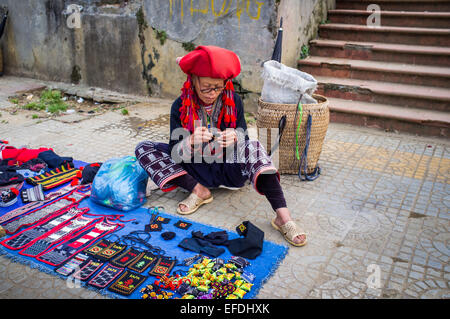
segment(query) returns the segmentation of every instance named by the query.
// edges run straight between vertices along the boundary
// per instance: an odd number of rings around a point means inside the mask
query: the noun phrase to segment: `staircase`
[[[310,42],[309,57],[298,61],[298,69],[313,75],[319,83],[317,93],[328,97],[331,114],[330,121],[378,128],[390,131],[407,132],[424,136],[450,136],[450,0],[336,0],[336,9],[328,12],[328,23],[319,26],[319,38]],[[380,17],[381,25],[376,27],[367,25],[367,19],[373,13],[366,10],[371,3],[376,3],[381,7]]]

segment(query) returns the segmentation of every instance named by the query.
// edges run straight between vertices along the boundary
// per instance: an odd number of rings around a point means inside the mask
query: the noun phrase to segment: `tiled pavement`
[[[307,230],[309,242],[304,248],[291,248],[275,273],[261,289],[257,298],[450,298],[450,257],[450,142],[442,139],[419,137],[331,123],[329,127],[320,160],[322,175],[314,182],[301,182],[296,175],[283,175],[281,180],[293,218]],[[154,103],[142,103],[129,107],[130,114],[126,117],[118,111],[111,111],[94,117],[63,117],[41,120],[31,119],[30,113],[23,112],[13,115],[0,108],[0,137],[9,140],[12,146],[53,147],[56,153],[88,162],[104,161],[110,158],[134,154],[134,146],[143,139],[166,141],[169,133],[168,114],[171,102],[158,100]],[[243,220],[250,220],[265,232],[265,239],[280,243],[285,243],[280,234],[272,229],[269,222],[273,215],[269,203],[248,185],[239,191],[214,190],[214,205],[206,205],[190,216],[193,220],[232,230]],[[95,292],[81,288],[74,288],[61,279],[14,262],[0,255],[0,298],[105,298]],[[154,189],[146,205],[162,205],[169,213],[175,213],[176,206],[187,194],[179,190],[166,194]]]

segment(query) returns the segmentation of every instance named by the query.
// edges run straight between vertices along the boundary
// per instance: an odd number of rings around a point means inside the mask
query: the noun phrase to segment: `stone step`
[[[314,56],[318,56],[344,58],[362,60],[385,61],[423,65],[429,65],[450,66],[450,47],[440,47],[384,43],[376,42],[364,42],[326,39],[318,39],[310,41],[309,53]]]
[[[389,82],[428,86],[450,88],[450,67],[445,67],[418,65],[377,61],[351,60],[353,59],[313,56],[310,56],[306,58],[298,61],[298,68],[303,71],[311,74],[315,76],[337,77],[342,78]]]
[[[418,27],[423,28],[450,28],[450,12],[416,12],[394,11],[381,11],[379,18],[380,26]],[[328,20],[332,23],[367,25],[373,22],[373,11],[361,10],[349,10],[342,9],[338,10],[328,10]]]
[[[330,121],[335,122],[377,128],[389,131],[407,132],[414,134],[433,136],[441,136],[448,137],[450,132],[450,113],[448,112],[410,108],[405,108],[393,105],[346,100],[337,98],[328,97],[330,113]]]
[[[402,27],[387,26],[375,27],[369,27],[364,25],[327,23],[319,26],[319,38],[338,40],[356,41],[365,42],[378,42],[403,44],[448,47],[450,47],[450,29],[438,28],[424,28]]]
[[[380,6],[381,10],[396,11],[414,11],[418,12],[422,11],[437,12],[450,12],[450,0],[379,0],[375,1],[371,0],[336,0],[336,9],[366,10],[368,6],[372,4],[376,4]]]
[[[401,106],[407,108],[414,108],[447,112],[450,112],[450,90],[445,88],[428,87],[415,85],[353,79],[318,76],[314,76],[318,82],[318,87],[317,92],[325,96],[350,100],[392,105]]]

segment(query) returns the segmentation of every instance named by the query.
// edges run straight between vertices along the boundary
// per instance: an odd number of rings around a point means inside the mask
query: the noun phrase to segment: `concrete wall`
[[[0,5],[7,5],[10,13],[6,31],[1,43],[4,55],[5,73],[49,80],[78,83],[115,90],[126,93],[143,94],[164,97],[177,97],[185,77],[175,62],[175,57],[182,56],[197,45],[217,45],[234,51],[240,56],[242,63],[242,73],[236,80],[236,88],[243,98],[248,111],[254,111],[262,85],[260,64],[271,57],[280,17],[283,16],[283,63],[295,68],[302,46],[315,36],[318,23],[325,21],[327,9],[334,7],[334,0],[116,0],[36,0],[30,1],[0,0]],[[68,23],[69,14],[65,11],[70,4],[82,5],[80,28],[72,28]]]

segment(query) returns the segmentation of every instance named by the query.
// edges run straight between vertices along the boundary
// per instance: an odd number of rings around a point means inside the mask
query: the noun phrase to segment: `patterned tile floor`
[[[303,248],[291,248],[275,273],[261,289],[258,298],[449,298],[450,264],[450,142],[444,139],[419,137],[331,123],[329,127],[320,160],[323,175],[314,182],[301,182],[296,175],[283,175],[281,181],[293,218],[307,230],[310,242]],[[0,138],[9,140],[12,146],[44,147],[49,145],[59,154],[88,162],[104,161],[110,158],[134,154],[134,145],[143,140],[166,141],[169,133],[168,116],[171,101],[160,101],[153,103],[142,103],[129,107],[129,116],[124,116],[118,111],[112,111],[93,117],[83,117],[72,120],[67,116],[42,120],[31,119],[31,114],[24,111],[14,115],[1,108]],[[280,234],[272,229],[269,222],[273,215],[269,203],[248,185],[239,191],[214,190],[215,203],[201,208],[191,219],[232,230],[243,220],[250,220],[264,231],[266,239],[279,243],[285,243]],[[105,298],[96,292],[76,287],[65,281],[14,262],[3,256],[0,259],[0,298]],[[174,213],[177,205],[187,194],[179,190],[165,194],[158,190],[153,190],[147,205],[163,205],[168,212]]]

